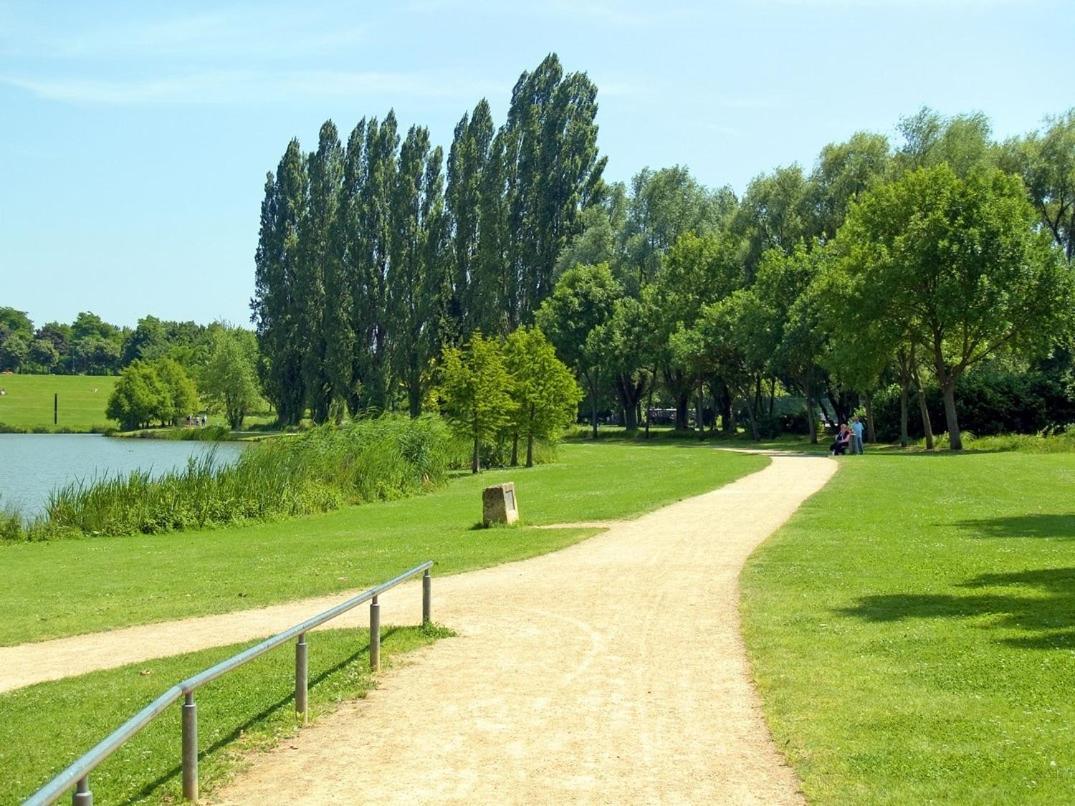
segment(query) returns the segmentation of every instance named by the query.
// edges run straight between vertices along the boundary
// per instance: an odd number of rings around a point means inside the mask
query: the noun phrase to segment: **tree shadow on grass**
[[[247,730],[265,720],[283,708],[294,703],[294,692],[268,705],[219,738],[211,745],[199,751],[198,755],[199,761],[220,750],[244,735]],[[320,683],[368,654],[369,644],[357,647],[355,651],[308,680],[308,689],[312,694],[314,688]],[[129,798],[123,803],[135,803],[147,798],[156,790],[179,776],[182,771],[181,765],[176,765],[163,773]],[[396,627],[387,627],[382,630],[382,646],[400,628]]]
[[[1075,514],[1050,513],[961,521],[955,525],[972,533],[974,537],[997,538],[1044,538],[1075,539]]]
[[[1017,572],[983,574],[959,585],[961,589],[1013,588],[1031,591],[1035,595],[1022,595],[1017,591],[968,594],[883,594],[859,598],[854,606],[835,610],[841,615],[876,623],[894,622],[909,619],[958,619],[990,616],[995,617],[985,628],[1023,631],[1023,636],[1001,638],[999,642],[1010,646],[1029,649],[1075,649],[1075,567],[1042,569]]]

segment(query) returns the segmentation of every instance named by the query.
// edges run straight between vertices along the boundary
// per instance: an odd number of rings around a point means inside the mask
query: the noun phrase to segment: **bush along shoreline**
[[[221,465],[214,455],[191,460],[186,468],[154,479],[144,470],[91,484],[73,483],[52,492],[44,516],[26,524],[17,514],[0,515],[0,539],[22,541],[67,537],[148,534],[228,525],[251,521],[268,521],[329,511],[350,504],[405,497],[444,485],[451,469],[466,466],[466,448],[455,439],[442,419],[429,415],[414,419],[401,415],[387,415],[340,425],[324,425],[296,435],[254,444],[233,464]]]

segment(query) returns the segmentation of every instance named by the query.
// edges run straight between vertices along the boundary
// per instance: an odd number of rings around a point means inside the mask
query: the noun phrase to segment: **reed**
[[[222,464],[214,453],[189,461],[184,469],[155,478],[147,471],[67,485],[51,493],[44,516],[31,524],[9,517],[0,524],[0,538],[24,540],[79,535],[113,535],[150,534],[255,521],[264,521],[328,511],[349,504],[397,498],[437,487],[446,480],[449,469],[464,462],[445,424],[438,417],[426,416],[413,420],[403,416],[388,415],[338,426],[329,425],[253,445],[233,464]]]

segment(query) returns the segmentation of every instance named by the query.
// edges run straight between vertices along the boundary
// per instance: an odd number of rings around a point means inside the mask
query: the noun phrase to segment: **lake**
[[[191,457],[198,458],[215,451],[219,462],[231,462],[238,458],[245,446],[239,443],[211,443],[147,439],[111,438],[95,435],[80,435],[0,434],[0,510],[16,509],[30,518],[43,512],[50,491],[73,481],[85,481],[128,474],[135,470],[144,470],[157,477],[171,470],[184,468]]]

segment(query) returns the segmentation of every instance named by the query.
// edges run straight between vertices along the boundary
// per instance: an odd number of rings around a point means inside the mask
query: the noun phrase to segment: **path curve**
[[[434,581],[434,616],[461,634],[420,651],[416,660],[392,671],[365,700],[347,704],[275,750],[254,756],[252,766],[217,796],[224,803],[280,802],[322,804],[361,802],[408,803],[802,803],[797,780],[774,747],[762,717],[739,629],[738,574],[749,554],[832,476],[838,465],[828,457],[774,456],[769,467],[710,493],[673,504],[554,554]],[[413,621],[416,596],[405,592],[383,600],[384,621]]]

